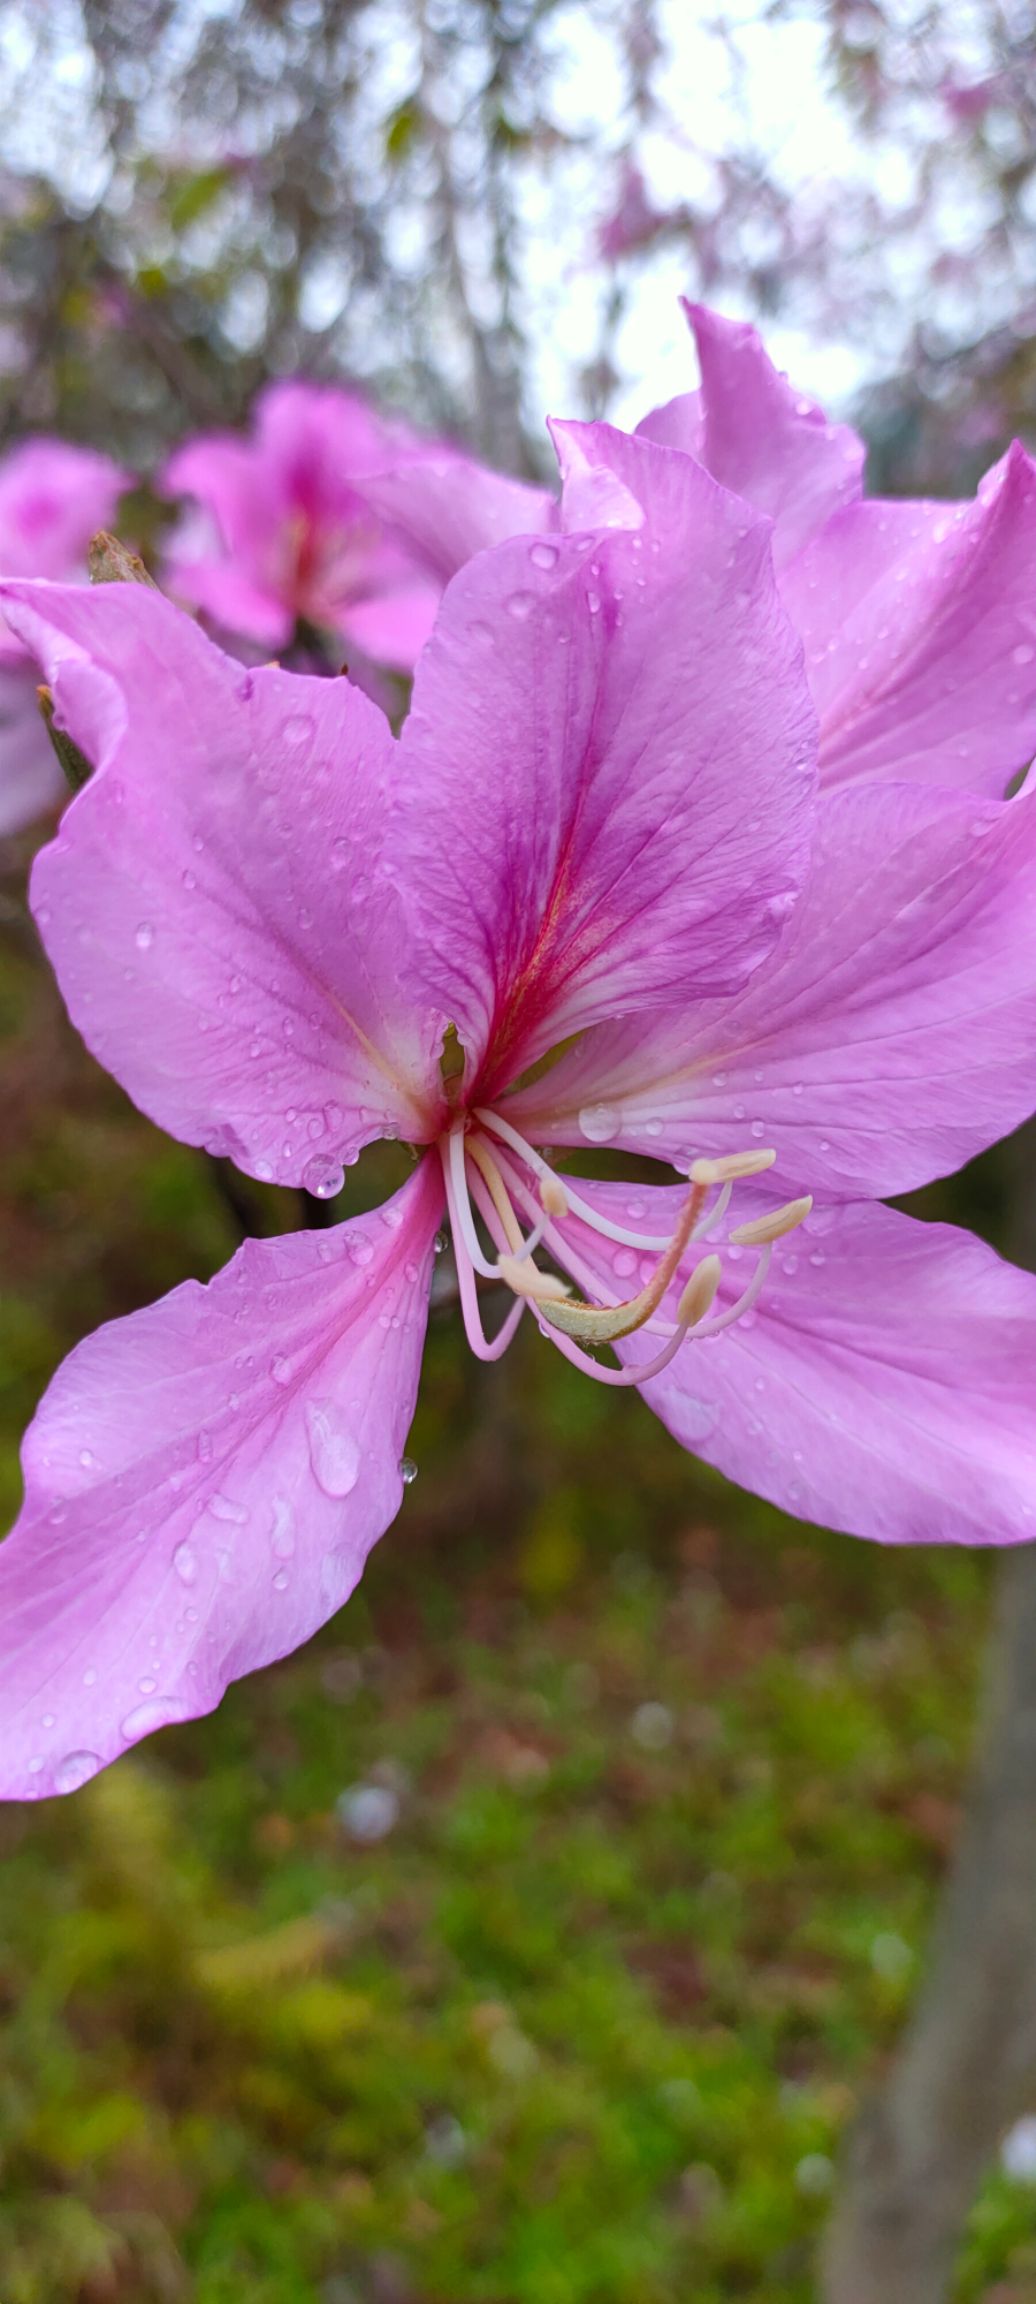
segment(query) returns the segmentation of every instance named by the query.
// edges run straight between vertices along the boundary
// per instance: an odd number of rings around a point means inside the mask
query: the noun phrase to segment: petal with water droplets
[[[152,1307],[103,1328],[72,1352],[46,1393],[24,1446],[26,1500],[16,1527],[0,1548],[0,1797],[35,1797],[72,1789],[142,1735],[212,1709],[230,1680],[296,1648],[349,1596],[372,1545],[400,1508],[441,1201],[437,1164],[428,1159],[389,1205],[399,1222],[378,1227],[374,1257],[359,1267],[348,1253],[355,1225],[248,1242],[206,1288],[190,1281]],[[271,1376],[275,1358],[291,1368],[287,1384]]]

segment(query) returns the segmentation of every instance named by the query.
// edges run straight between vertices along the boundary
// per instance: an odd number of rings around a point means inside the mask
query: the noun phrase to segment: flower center
[[[526,1306],[565,1356],[600,1382],[618,1385],[640,1384],[663,1370],[692,1333],[696,1340],[719,1334],[749,1311],[764,1286],[775,1242],[802,1222],[812,1207],[811,1197],[796,1199],[723,1232],[718,1247],[696,1258],[680,1289],[673,1318],[662,1309],[694,1245],[721,1232],[736,1183],[771,1168],[777,1154],[762,1148],[694,1161],[689,1171],[687,1192],[672,1232],[661,1236],[641,1233],[599,1211],[505,1120],[491,1109],[478,1109],[457,1120],[439,1141],[466,1334],[478,1358],[494,1361],[508,1348]],[[578,1241],[560,1229],[567,1217],[649,1263],[638,1292],[625,1298],[602,1283],[579,1254]],[[716,1314],[712,1309],[724,1275],[722,1247],[758,1250],[753,1274],[735,1301]],[[514,1300],[498,1332],[487,1340],[481,1317],[478,1279],[504,1284]],[[617,1367],[592,1357],[592,1347],[612,1345],[641,1331],[655,1344],[650,1356]],[[585,1295],[574,1295],[568,1284],[536,1261],[540,1249],[566,1268]],[[475,1217],[480,1218],[494,1254],[484,1246]]]

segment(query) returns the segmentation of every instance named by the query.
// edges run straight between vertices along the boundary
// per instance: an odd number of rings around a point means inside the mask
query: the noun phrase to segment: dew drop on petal
[[[305,1412],[310,1457],[315,1478],[325,1493],[332,1497],[346,1496],[355,1487],[360,1467],[360,1451],[354,1436],[340,1424],[334,1406],[328,1402],[312,1401],[307,1404]]]
[[[274,1574],[272,1581],[274,1590],[281,1592],[287,1589],[290,1581],[287,1570],[281,1569]]]
[[[277,1355],[271,1363],[270,1372],[273,1381],[279,1386],[283,1386],[289,1383],[291,1376],[291,1360],[283,1355]]]
[[[54,1784],[57,1791],[64,1794],[75,1792],[97,1772],[101,1765],[100,1757],[91,1751],[79,1750],[67,1754],[57,1765],[54,1772]]]
[[[197,1557],[189,1542],[183,1541],[176,1548],[173,1554],[173,1567],[181,1582],[189,1586],[196,1582],[198,1571]]]
[[[527,620],[536,605],[535,595],[528,591],[519,590],[508,597],[505,604],[508,612],[514,619],[521,621]]]
[[[1012,660],[1015,665],[1022,666],[1029,664],[1033,659],[1035,651],[1032,645],[1023,643],[1015,647],[1012,652]]]
[[[619,1132],[620,1118],[618,1111],[612,1106],[602,1103],[583,1107],[578,1114],[580,1131],[587,1141],[597,1145],[612,1142]]]
[[[540,539],[531,546],[529,556],[531,561],[538,569],[549,570],[556,566],[559,555],[557,546]]]
[[[248,1508],[217,1492],[208,1500],[207,1511],[218,1520],[238,1525],[246,1524],[249,1516]]]
[[[150,922],[141,922],[135,932],[134,941],[136,948],[142,952],[149,950],[154,942],[154,928]]]
[[[314,1197],[321,1200],[328,1200],[336,1196],[342,1190],[344,1183],[344,1169],[342,1163],[328,1154],[312,1156],[303,1169],[302,1181],[305,1189]]]
[[[120,1733],[128,1743],[150,1734],[167,1725],[173,1724],[184,1717],[183,1706],[165,1699],[152,1698],[135,1707],[121,1722]]]
[[[350,1260],[356,1265],[362,1268],[370,1264],[374,1256],[374,1248],[368,1236],[361,1231],[350,1237],[347,1250]]]
[[[314,732],[315,724],[312,716],[302,713],[288,715],[283,725],[282,734],[285,742],[292,746],[299,746],[311,738]]]
[[[404,1486],[409,1486],[415,1481],[418,1475],[418,1467],[416,1461],[405,1454],[400,1460],[398,1470]]]

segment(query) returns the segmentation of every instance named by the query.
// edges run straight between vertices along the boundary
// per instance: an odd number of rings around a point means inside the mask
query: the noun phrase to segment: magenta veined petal
[[[29,1798],[73,1790],[98,1768],[161,1726],[210,1711],[230,1681],[292,1651],[342,1605],[360,1577],[369,1550],[399,1510],[403,1490],[402,1453],[413,1412],[427,1312],[434,1234],[442,1203],[437,1163],[428,1160],[381,1210],[333,1229],[247,1243],[206,1288],[190,1281],[150,1308],[104,1327],[74,1350],[50,1385],[26,1438],[24,1510],[0,1552],[4,1666],[0,1687],[0,1797]]]
[[[687,458],[598,426],[556,428],[563,464],[582,497],[593,473],[595,507],[619,506],[624,525],[508,543],[470,563],[448,586],[435,630],[418,666],[411,715],[400,738],[399,779],[410,810],[405,859],[433,980],[487,1093],[568,1034],[617,1012],[655,1008],[676,994],[735,989],[773,946],[805,873],[813,815],[813,721],[796,642],[780,607],[769,556],[769,530]]]
[[[897,1194],[950,1172],[1023,1121],[1036,1105],[1036,788],[1005,804],[906,786],[863,785],[825,797],[819,810],[811,880],[774,953],[733,1000],[683,1003],[653,1017],[603,1026],[588,1034],[534,1085],[506,1100],[514,1123],[537,1143],[614,1145],[687,1168],[692,1159],[762,1142],[774,1148],[784,1188],[838,1199]]]

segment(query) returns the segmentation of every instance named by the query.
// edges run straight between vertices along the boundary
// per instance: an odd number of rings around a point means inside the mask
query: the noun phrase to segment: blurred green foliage
[[[0,2299],[3,2304],[753,2304],[807,2304],[839,2136],[910,1998],[965,1764],[988,1564],[966,1554],[895,1554],[801,1528],[732,1491],[679,1452],[636,1400],[585,1384],[531,1333],[500,1368],[478,1368],[447,1309],[434,1316],[413,1451],[422,1470],[352,1605],[309,1650],[233,1690],[215,1717],[165,1734],[67,1801],[0,1811]],[[218,1171],[155,1133],[86,1059],[66,1024],[21,912],[19,866],[3,897],[5,1070],[0,1212],[7,1282],[0,1345],[6,1502],[17,1500],[16,1437],[52,1366],[82,1331],[226,1257],[237,1235]],[[1036,2299],[1033,2192],[998,2176],[978,2204],[959,2291],[962,2304]],[[257,1228],[297,1223],[294,1200],[247,1186]]]

